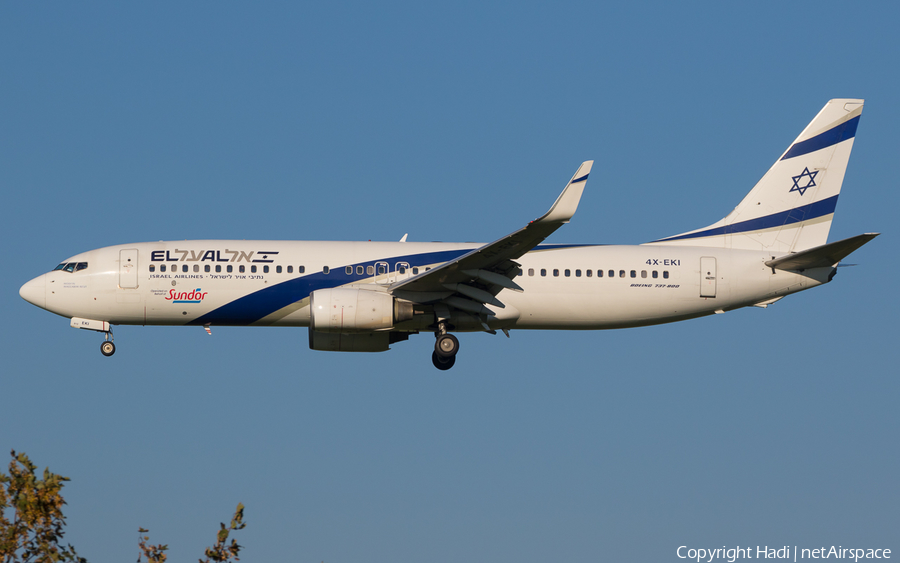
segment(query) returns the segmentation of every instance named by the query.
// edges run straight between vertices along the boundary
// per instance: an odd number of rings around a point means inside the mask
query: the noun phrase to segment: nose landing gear
[[[116,348],[112,336],[112,331],[110,330],[108,331],[104,331],[105,336],[105,340],[101,344],[100,349],[102,354],[107,357],[112,356],[115,352]]]
[[[103,355],[108,357],[113,355],[115,352],[115,344],[111,341],[105,341],[101,343],[100,349]]]
[[[73,317],[70,322],[70,327],[104,333],[104,342],[101,343],[101,353],[107,357],[112,356],[115,352],[115,346],[111,325],[108,321],[104,321]]]

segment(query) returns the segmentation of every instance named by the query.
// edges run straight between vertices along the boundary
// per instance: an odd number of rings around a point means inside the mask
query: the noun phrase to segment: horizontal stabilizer
[[[834,266],[851,253],[879,235],[881,233],[866,233],[799,252],[783,256],[766,262],[766,266],[783,270],[803,270],[815,268]]]

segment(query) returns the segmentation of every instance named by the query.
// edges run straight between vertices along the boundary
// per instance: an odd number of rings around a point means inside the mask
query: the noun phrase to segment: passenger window
[[[257,271],[257,266],[255,265],[251,265],[251,273],[256,273]]]
[[[419,268],[417,267],[413,267],[412,270],[413,275],[418,275],[419,273]]]
[[[379,275],[387,273],[386,266],[382,264],[377,266],[377,270]]]
[[[323,274],[329,274],[330,272],[330,268],[327,266],[323,266]]]
[[[188,266],[189,265],[185,264],[183,265],[182,266],[182,272],[187,273],[189,270]]]
[[[603,270],[599,269],[597,271],[597,276],[598,278],[602,278],[604,274]]]
[[[406,272],[406,267],[401,265],[402,266],[397,267],[397,270],[399,274],[405,274]]]
[[[641,277],[643,278],[647,278],[647,271],[643,270],[641,272]]]
[[[291,265],[287,266],[287,273],[293,273],[293,267],[294,266]]]
[[[194,273],[198,273],[199,271],[199,265],[195,265],[197,264],[193,265],[193,271]]]
[[[582,273],[583,272],[579,269],[576,269],[575,272],[575,277],[581,277]]]
[[[590,270],[586,270],[586,277],[592,277],[592,270],[588,269]]]
[[[210,264],[209,266],[208,264],[204,266],[204,271],[208,273],[209,271],[210,273],[211,269]]]
[[[370,265],[366,267],[367,275],[374,275],[374,266]]]
[[[231,265],[227,265],[226,268],[227,273],[232,273],[233,271],[233,266]]]
[[[353,273],[354,268],[351,266],[346,266],[345,269],[345,274],[348,275],[352,275]]]
[[[238,269],[239,273],[245,273],[245,267],[244,265],[240,265]]]
[[[663,278],[668,279],[669,277],[669,272],[667,271],[663,271]]]
[[[620,278],[624,278],[626,277],[626,273],[625,270],[620,270],[619,275]]]
[[[149,271],[151,272],[155,272],[155,265],[151,264],[149,266]]]
[[[635,269],[630,271],[630,276],[631,278],[635,278],[637,277]]]
[[[216,273],[221,273],[222,269],[221,270],[221,265],[216,265],[215,269]]]
[[[268,265],[264,265],[263,268],[263,273],[269,273],[269,267]]]
[[[658,272],[654,270],[653,272],[652,270],[652,278],[654,278],[654,279],[658,278]]]
[[[608,277],[612,277],[611,278],[615,276],[615,274],[614,270],[609,270],[608,273]]]
[[[554,277],[558,277],[559,275],[559,271],[558,269],[554,269],[553,271],[553,275]]]
[[[547,270],[545,269],[541,269],[541,275],[542,277],[546,277],[547,274]]]
[[[364,271],[364,267],[360,265],[358,266],[356,266],[356,274],[359,275],[363,275]]]
[[[164,264],[160,265],[160,272],[166,272],[166,266],[167,265]]]
[[[565,277],[570,277],[571,273],[569,269],[565,269],[564,273]]]
[[[298,273],[305,273],[305,266],[301,265],[299,266],[298,267]]]
[[[533,277],[535,272],[533,268],[529,268],[528,271],[528,275]]]
[[[276,273],[281,274],[282,272],[282,267],[283,266],[279,265],[277,266],[276,267]]]

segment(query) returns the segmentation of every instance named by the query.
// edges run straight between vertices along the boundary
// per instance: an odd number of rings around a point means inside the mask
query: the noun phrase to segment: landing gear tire
[[[432,359],[434,366],[438,369],[443,371],[448,370],[454,366],[455,362],[455,356],[451,356],[447,358],[440,357],[436,351],[432,353]]]
[[[100,349],[102,354],[107,357],[112,356],[115,352],[115,344],[111,341],[105,341],[101,343]]]
[[[459,350],[459,342],[457,338],[451,334],[447,333],[437,337],[435,345],[435,354],[444,359],[453,358]]]

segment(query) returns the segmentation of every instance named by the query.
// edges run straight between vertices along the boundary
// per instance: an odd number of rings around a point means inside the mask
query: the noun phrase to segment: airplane
[[[433,365],[442,371],[454,366],[460,343],[453,332],[505,332],[517,329],[570,330],[616,329],[669,323],[754,306],[764,308],[790,294],[831,282],[842,259],[880,234],[866,233],[828,244],[827,239],[864,103],[860,98],[830,100],[733,211],[712,225],[638,245],[548,244],[543,241],[574,216],[594,161],[583,162],[548,211],[518,230],[487,244],[427,242],[392,242],[203,240],[116,245],[77,254],[20,287],[22,299],[70,320],[71,327],[104,333],[101,354],[111,357],[115,351],[113,325],[198,326],[210,333],[213,326],[308,326],[309,347],[316,351],[381,352],[419,332],[434,332]]]

